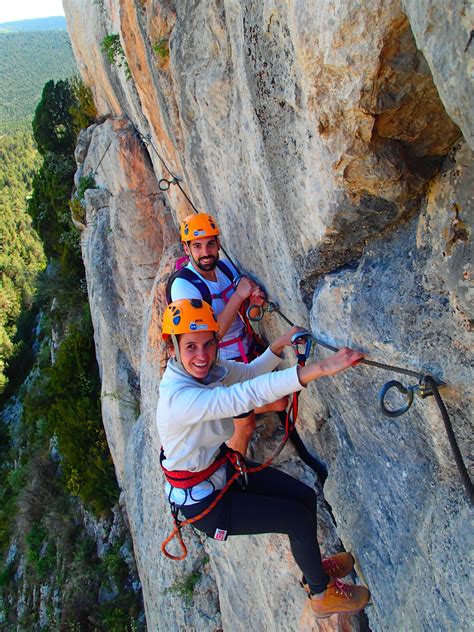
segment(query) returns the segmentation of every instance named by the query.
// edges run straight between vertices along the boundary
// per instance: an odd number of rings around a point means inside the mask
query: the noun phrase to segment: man
[[[189,264],[174,274],[171,280],[168,299],[172,301],[195,298],[209,300],[219,322],[221,340],[219,346],[220,358],[247,362],[252,359],[254,342],[248,332],[239,311],[245,301],[249,298],[250,302],[261,305],[266,297],[262,289],[248,277],[240,276],[238,271],[229,260],[219,260],[219,229],[213,217],[204,212],[186,217],[180,229],[184,252],[189,258]],[[235,418],[235,433],[228,442],[229,446],[245,455],[249,441],[255,428],[255,414],[272,411],[281,411],[286,408],[287,397],[273,403]],[[233,282],[234,277],[239,279],[236,288]]]

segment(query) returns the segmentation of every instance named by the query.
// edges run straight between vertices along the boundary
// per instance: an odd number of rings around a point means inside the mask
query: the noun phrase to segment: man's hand
[[[241,276],[234,293],[230,297],[223,310],[217,317],[220,328],[220,336],[223,337],[237,317],[238,312],[245,300],[254,294],[258,294],[262,291],[257,284],[246,276]]]
[[[250,298],[249,296],[250,304],[254,305],[263,306],[267,299],[265,292],[258,286],[257,285],[257,290],[251,293]]]
[[[236,294],[243,300],[247,299],[253,294],[255,294],[261,291],[258,285],[253,281],[247,277],[242,276],[237,286],[236,290]]]

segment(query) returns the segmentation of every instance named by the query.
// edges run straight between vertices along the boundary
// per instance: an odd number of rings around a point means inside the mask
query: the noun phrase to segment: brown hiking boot
[[[352,570],[354,566],[354,559],[351,553],[347,552],[341,552],[322,560],[324,570],[329,577],[342,578],[348,575]]]
[[[354,559],[351,553],[347,552],[341,552],[322,560],[322,563],[325,573],[331,577],[338,578],[342,578],[348,575],[352,570],[354,566]],[[305,577],[303,576],[300,583],[306,592],[311,593]]]
[[[334,614],[353,614],[358,612],[363,609],[368,602],[370,597],[370,593],[366,587],[347,585],[336,578],[332,578],[331,581],[322,596],[318,598],[314,595],[310,595],[311,608],[314,614],[317,618],[326,618]]]

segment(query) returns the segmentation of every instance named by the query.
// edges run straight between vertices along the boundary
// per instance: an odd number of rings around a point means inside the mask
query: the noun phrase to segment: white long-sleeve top
[[[249,364],[245,364],[227,360],[214,364],[205,381],[198,381],[190,375],[173,359],[169,361],[160,384],[156,419],[158,431],[166,457],[162,465],[169,470],[185,470],[193,472],[204,470],[213,462],[222,443],[228,440],[234,433],[233,418],[253,408],[262,406],[301,389],[296,366],[277,372],[272,372],[282,360],[269,349]]]

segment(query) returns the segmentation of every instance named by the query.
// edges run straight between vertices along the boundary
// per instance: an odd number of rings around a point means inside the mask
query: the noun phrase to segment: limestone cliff
[[[163,283],[178,253],[176,224],[192,210],[177,185],[162,193],[157,181],[177,174],[197,207],[217,215],[227,250],[245,271],[257,278],[290,318],[336,346],[347,344],[364,349],[371,359],[430,373],[447,383],[442,390],[465,461],[470,455],[472,404],[472,261],[474,44],[470,45],[474,14],[471,3],[452,0],[285,1],[281,0],[63,0],[78,67],[107,120],[81,134],[77,155],[80,175],[93,171],[99,188],[86,192],[87,218],[82,244],[103,385],[103,416],[130,523],[144,596],[149,630],[357,630],[366,625],[364,619],[334,617],[318,624],[309,615],[286,540],[279,536],[240,537],[221,545],[187,532],[190,553],[185,563],[170,562],[160,554],[160,543],[171,527],[158,463],[159,441],[154,424],[161,356],[158,322],[163,303]],[[417,399],[407,415],[392,420],[383,416],[377,404],[378,389],[395,374],[360,366],[332,380],[322,380],[303,395],[299,429],[306,443],[326,460],[330,474],[324,490],[335,524],[322,497],[319,512],[322,549],[333,552],[340,542],[358,558],[357,574],[370,587],[374,603],[365,610],[372,630],[467,630],[469,626],[471,512],[433,398]],[[271,424],[261,425],[252,449],[258,459],[269,453],[279,430]],[[315,477],[289,449],[282,456],[282,467],[315,485]],[[180,591],[184,577],[197,569],[201,575],[191,602]],[[106,35],[116,35],[117,63],[111,64],[100,48]],[[269,337],[284,327],[278,317],[267,315],[263,324]]]

